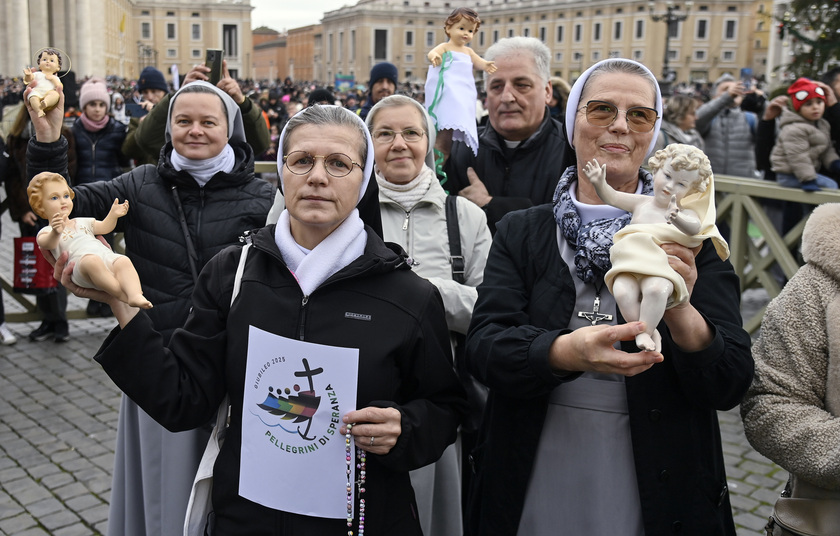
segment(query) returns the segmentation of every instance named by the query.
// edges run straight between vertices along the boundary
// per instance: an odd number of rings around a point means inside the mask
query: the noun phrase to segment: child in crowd
[[[74,194],[63,177],[58,173],[43,172],[36,175],[30,182],[27,192],[33,211],[50,223],[38,233],[37,242],[41,248],[49,250],[56,259],[65,251],[70,252],[68,262],[76,262],[72,282],[82,287],[99,289],[135,307],[148,308],[153,306],[143,295],[138,275],[130,259],[123,255],[117,254],[99,241],[96,236],[114,231],[118,218],[128,213],[128,200],[121,204],[116,198],[108,215],[102,222],[92,218],[68,218],[72,211]]]
[[[837,190],[838,186],[834,180],[818,172],[821,165],[833,173],[840,173],[840,158],[832,145],[829,123],[822,117],[826,109],[827,97],[825,89],[816,83],[806,78],[799,78],[787,89],[794,110],[783,109],[779,124],[779,132],[770,157],[772,169],[776,174],[776,181],[783,186],[800,188],[807,191],[817,191],[823,188]]]
[[[81,86],[79,99],[81,114],[74,122],[72,128],[75,143],[77,171],[74,177],[74,184],[82,184],[110,180],[122,174],[124,168],[128,167],[129,159],[123,155],[121,148],[126,137],[127,127],[109,115],[111,99],[104,79],[92,78]],[[112,315],[109,305],[91,299],[85,308],[89,317],[107,317]],[[104,238],[113,247],[113,234],[109,232]]]

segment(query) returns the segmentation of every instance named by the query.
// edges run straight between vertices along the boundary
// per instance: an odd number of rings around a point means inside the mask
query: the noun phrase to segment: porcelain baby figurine
[[[91,218],[68,218],[73,208],[73,192],[62,175],[43,171],[34,177],[27,188],[30,205],[36,214],[49,221],[49,225],[40,230],[36,239],[39,247],[49,250],[56,259],[65,251],[69,252],[69,262],[76,262],[71,281],[82,287],[102,290],[124,302],[136,307],[151,308],[152,304],[144,297],[138,275],[130,259],[114,252],[97,239],[96,235],[106,234],[114,230],[118,218],[128,214],[128,202],[120,203],[116,198],[108,215],[102,222]]]
[[[582,171],[605,203],[632,213],[630,223],[615,234],[610,252],[611,267],[604,279],[626,321],[644,321],[647,329],[636,337],[637,347],[644,350],[661,352],[661,337],[656,328],[667,309],[685,303],[690,297],[684,278],[670,266],[668,256],[659,245],[666,243],[678,243],[689,248],[696,248],[707,238],[711,238],[718,254],[723,261],[729,257],[728,246],[715,225],[714,184],[709,160],[701,150],[690,145],[672,144],[657,152],[648,161],[653,175],[653,197],[617,191],[606,182],[606,165],[600,167],[596,159],[588,162]]]
[[[37,60],[39,70],[33,71],[28,68],[24,68],[24,83],[29,84],[34,80],[38,83],[31,92],[28,98],[33,109],[37,111],[39,117],[45,116],[46,112],[55,107],[59,100],[59,92],[62,88],[62,84],[56,73],[60,70],[62,62],[60,53],[56,49],[46,48],[40,51]]]
[[[491,73],[495,72],[497,68],[495,62],[483,60],[469,45],[481,23],[476,11],[462,7],[454,10],[445,21],[445,31],[450,40],[434,47],[427,56],[432,65],[429,69],[425,86],[426,107],[435,122],[437,131],[436,148],[448,157],[453,139],[463,141],[477,154],[478,144],[475,111],[477,97],[473,68]]]

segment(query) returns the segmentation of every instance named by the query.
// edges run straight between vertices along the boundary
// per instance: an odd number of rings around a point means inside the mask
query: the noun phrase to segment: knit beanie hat
[[[395,88],[398,84],[398,71],[396,66],[387,62],[384,62],[374,65],[370,72],[370,84],[371,86],[381,79],[387,79],[393,82]]]
[[[308,106],[318,103],[335,104],[335,98],[333,94],[328,90],[323,88],[317,88],[310,93],[308,99]]]
[[[137,90],[142,93],[146,89],[158,89],[168,93],[169,89],[163,74],[158,70],[150,66],[146,66],[140,74],[137,85]]]
[[[825,90],[809,79],[803,77],[796,80],[788,89],[788,95],[790,95],[793,108],[798,112],[803,104],[810,99],[815,98],[820,98],[827,101]]]
[[[105,80],[101,78],[92,78],[82,85],[79,98],[80,108],[83,110],[88,103],[98,100],[104,102],[106,107],[106,111],[110,109],[111,100],[108,92]]]

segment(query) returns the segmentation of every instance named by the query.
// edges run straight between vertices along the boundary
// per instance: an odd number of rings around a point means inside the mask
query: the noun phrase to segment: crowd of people
[[[397,67],[387,62],[373,66],[365,93],[307,82],[236,81],[226,71],[214,86],[204,65],[194,66],[175,91],[158,69],[146,67],[135,82],[112,77],[84,79],[77,95],[62,91],[54,109],[28,98],[36,85],[6,79],[2,86],[7,164],[0,172],[21,236],[33,236],[72,215],[105,220],[118,200],[132,207],[115,222],[151,307],[131,305],[74,277],[82,262],[56,248],[45,252],[62,284],[37,296],[44,322],[27,336],[31,341],[67,341],[66,291],[87,299],[89,316],[114,316],[117,324],[94,357],[125,394],[120,409],[108,534],[141,536],[182,534],[191,487],[217,411],[230,411],[224,443],[215,461],[209,530],[213,534],[523,535],[572,534],[735,534],[716,412],[741,406],[747,434],[758,450],[791,472],[795,494],[840,499],[840,459],[833,438],[840,436],[840,383],[830,314],[840,293],[833,244],[816,240],[837,231],[836,207],[818,209],[806,230],[805,266],[770,308],[755,349],[740,320],[740,281],[714,239],[699,239],[695,248],[668,241],[657,248],[683,295],[654,326],[624,318],[606,281],[614,236],[632,221],[629,212],[607,204],[601,192],[660,196],[662,177],[678,174],[673,143],[704,150],[711,173],[770,180],[807,191],[836,188],[840,173],[840,68],[817,80],[800,79],[769,96],[751,82],[724,75],[710,85],[679,85],[665,96],[651,70],[632,60],[613,58],[597,62],[571,83],[550,75],[551,51],[536,38],[510,37],[489,46],[476,115],[477,147],[455,137],[444,154],[437,154],[435,125],[423,87],[400,82]],[[290,448],[338,452],[341,474],[328,475],[330,464],[311,464],[312,480],[294,484],[313,503],[302,507],[252,466],[253,454],[278,433]],[[39,172],[65,176],[74,198],[53,217],[30,207],[26,187]],[[337,370],[355,387],[352,399],[318,377],[334,378]],[[254,175],[254,161],[276,161],[274,183]],[[809,341],[785,320],[792,315],[803,320]],[[0,312],[0,342],[15,343]],[[336,497],[318,486],[344,478]],[[640,351],[637,341],[654,331],[657,341]],[[349,351],[355,356],[341,365],[329,355]],[[310,468],[303,456],[275,461]],[[286,361],[301,369],[287,378],[280,375]],[[320,447],[307,431],[324,424]],[[602,171],[602,183],[592,184],[594,160]],[[272,377],[266,396],[260,379]]]

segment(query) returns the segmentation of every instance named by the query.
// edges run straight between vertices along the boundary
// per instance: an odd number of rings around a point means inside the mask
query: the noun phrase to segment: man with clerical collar
[[[485,73],[486,105],[489,115],[488,125],[479,131],[479,147],[477,156],[462,142],[454,142],[444,169],[448,178],[441,184],[448,192],[466,197],[485,210],[491,232],[495,232],[495,224],[506,213],[536,205],[551,202],[559,177],[568,166],[574,164],[574,153],[567,143],[562,122],[551,118],[548,106],[553,91],[549,81],[550,49],[538,39],[527,37],[511,37],[499,41],[487,49],[484,58],[489,61],[495,61],[498,68],[494,74]]]

